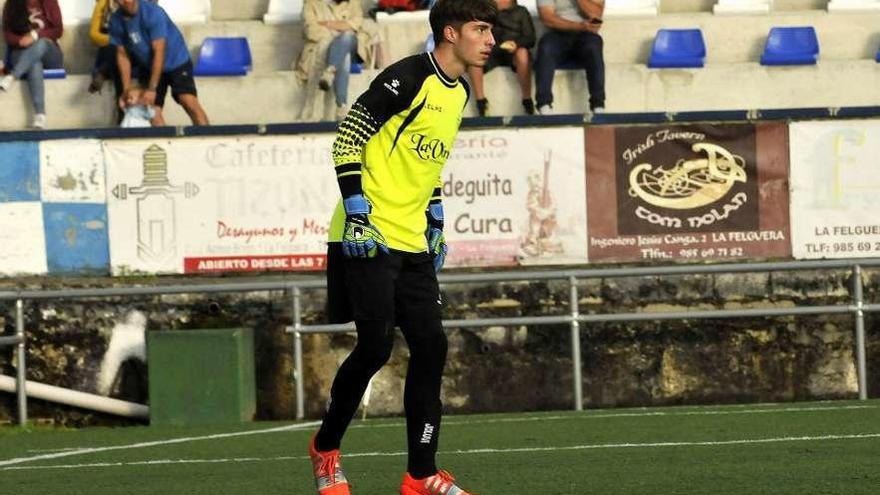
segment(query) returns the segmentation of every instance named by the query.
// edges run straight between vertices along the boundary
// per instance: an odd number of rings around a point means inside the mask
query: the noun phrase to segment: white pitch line
[[[86,454],[112,451],[133,449],[206,440],[210,440],[234,437],[296,430],[314,427],[321,424],[316,421],[266,429],[254,430],[217,434],[195,437],[187,437],[124,445],[78,449],[76,450],[26,457],[16,458],[0,461],[0,467],[36,461]]]
[[[763,414],[799,412],[813,412],[851,410],[876,409],[880,406],[853,405],[851,406],[825,407],[796,407],[765,409],[720,410],[710,411],[654,411],[619,413],[574,414],[564,415],[500,418],[480,420],[451,420],[443,421],[443,426],[460,426],[484,424],[523,422],[553,420],[581,420],[642,417],[709,416],[722,415]],[[405,426],[405,422],[391,422],[376,424],[354,424],[349,428],[376,428],[399,427]]]
[[[880,439],[880,433],[864,434],[832,435],[746,439],[718,441],[698,441],[592,444],[552,447],[537,447],[498,449],[492,448],[444,451],[437,453],[442,455],[506,454],[511,453],[524,453],[610,449],[722,446],[814,441]],[[89,468],[140,466],[179,464],[204,464],[307,460],[308,456],[277,456],[279,457],[259,458],[252,457],[242,458],[195,459],[171,459],[110,463],[97,463],[62,465],[0,467],[0,471],[80,469]],[[345,458],[366,457],[395,457],[406,456],[407,452],[364,452],[343,454]]]
[[[642,412],[583,414],[499,418],[482,420],[451,420],[443,422],[444,426],[461,426],[485,424],[523,422],[553,420],[577,420],[642,417],[707,416],[741,414],[759,414],[801,412],[813,412],[870,409],[877,409],[879,406],[852,405],[848,406],[824,407],[796,407],[729,410],[663,411],[651,411],[646,409]],[[78,448],[49,454],[5,460],[0,461],[0,467],[41,460],[107,451],[132,449],[194,441],[207,440],[283,431],[293,431],[313,427],[321,423],[316,421],[261,430],[257,430],[164,440],[127,445],[90,448]],[[388,423],[367,423],[353,424],[349,428],[377,428],[402,427],[406,424],[402,422],[392,422]]]

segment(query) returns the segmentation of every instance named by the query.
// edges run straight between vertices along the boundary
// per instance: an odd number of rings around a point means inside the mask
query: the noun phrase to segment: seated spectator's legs
[[[579,33],[579,39],[575,46],[579,52],[578,57],[582,62],[585,70],[589,93],[589,102],[591,110],[605,106],[605,71],[603,53],[603,38],[597,34],[589,32]]]
[[[567,33],[552,30],[548,30],[539,40],[535,68],[536,94],[536,106],[540,107],[553,104],[552,85],[555,71],[567,53],[569,42]]]
[[[481,100],[485,98],[483,79],[484,79],[484,67],[470,66],[468,68],[468,76],[474,91],[474,95],[477,100]]]
[[[327,56],[327,65],[335,68],[335,73],[333,83],[337,107],[341,107],[347,105],[347,99],[349,80],[351,55],[357,48],[357,38],[354,32],[348,31],[341,33],[335,37],[328,47]]]
[[[121,88],[121,83],[115,82],[119,78],[116,66],[116,47],[109,45],[98,49],[92,73],[92,81],[89,87],[89,92],[100,92],[104,82],[109,79],[114,81],[114,87]],[[120,96],[120,91],[117,91],[116,96]]]
[[[39,39],[26,49],[13,49],[12,54],[12,63],[14,67],[12,75],[17,79],[27,78],[35,115],[45,114],[45,93],[43,75],[43,68],[54,69],[63,67],[63,54],[56,44],[46,39]]]
[[[468,76],[474,91],[475,100],[479,116],[485,116],[488,109],[488,102],[485,96],[484,89],[484,73],[485,71],[483,67],[470,66],[468,69]]]
[[[519,47],[513,52],[513,63],[514,67],[520,87],[522,99],[530,99],[532,90],[531,79],[531,62],[529,50],[527,48]]]

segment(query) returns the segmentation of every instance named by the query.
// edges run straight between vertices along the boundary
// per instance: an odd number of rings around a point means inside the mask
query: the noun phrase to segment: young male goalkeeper
[[[451,151],[470,92],[462,76],[470,66],[483,66],[495,45],[491,30],[497,11],[495,0],[440,0],[431,8],[430,19],[436,50],[400,60],[383,71],[356,101],[338,129],[332,153],[342,197],[331,220],[328,255],[328,308],[331,322],[355,321],[359,340],[336,374],[321,428],[308,445],[319,495],[349,495],[351,490],[340,465],[340,443],[372,376],[386,363],[392,351],[394,326],[399,326],[409,347],[410,357],[404,393],[408,443],[408,464],[400,488],[401,495],[469,495],[456,485],[452,476],[435,465],[441,417],[440,387],[448,343],[441,324],[441,298],[436,274],[442,267],[447,252],[443,234],[443,209],[441,199],[441,171]]]

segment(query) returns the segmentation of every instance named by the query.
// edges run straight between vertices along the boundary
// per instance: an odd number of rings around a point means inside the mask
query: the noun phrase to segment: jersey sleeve
[[[343,198],[362,193],[361,179],[364,148],[371,137],[378,133],[382,126],[394,115],[408,108],[419,91],[424,78],[412,70],[406,70],[414,65],[407,60],[392,66],[381,73],[371,84],[368,90],[358,98],[345,118],[339,125],[331,153],[334,161],[336,174]]]

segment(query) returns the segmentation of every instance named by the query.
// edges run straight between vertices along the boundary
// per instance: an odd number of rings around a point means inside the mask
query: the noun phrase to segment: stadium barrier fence
[[[442,321],[445,328],[482,328],[495,326],[548,325],[569,325],[571,346],[574,410],[583,410],[582,369],[580,338],[581,323],[643,321],[700,318],[710,319],[717,318],[766,317],[839,314],[852,314],[854,318],[859,400],[867,400],[867,375],[864,313],[880,311],[880,304],[865,304],[863,294],[862,267],[880,267],[880,259],[839,259],[833,260],[766,262],[583,269],[544,271],[506,271],[464,274],[445,274],[440,276],[440,284],[491,283],[567,280],[569,284],[569,314],[544,316],[536,315],[502,318],[479,318]],[[708,274],[812,270],[837,270],[848,269],[852,274],[852,300],[847,304],[777,308],[766,308],[663,312],[580,314],[578,281],[594,279],[659,276],[678,276]],[[0,301],[15,301],[16,336],[0,337],[0,347],[16,345],[16,390],[19,425],[27,423],[26,369],[26,323],[24,313],[25,300],[36,304],[40,301],[85,298],[148,296],[175,294],[232,293],[267,291],[285,291],[290,299],[293,323],[285,331],[293,335],[294,374],[296,401],[296,419],[305,419],[302,335],[309,334],[354,332],[354,325],[303,325],[302,298],[304,290],[323,290],[326,286],[323,277],[303,280],[260,282],[230,282],[202,284],[57,290],[25,290],[0,292]]]

